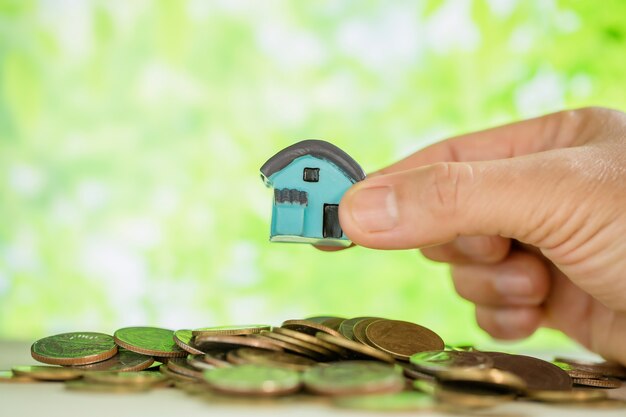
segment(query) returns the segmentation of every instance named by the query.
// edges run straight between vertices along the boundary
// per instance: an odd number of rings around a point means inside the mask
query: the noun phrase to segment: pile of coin
[[[614,363],[590,363],[557,357],[553,363],[527,356],[477,350],[471,347],[450,347],[431,329],[410,322],[373,317],[344,318],[324,316],[283,322],[279,327],[264,325],[219,326],[175,331],[152,327],[130,327],[119,329],[112,335],[90,332],[71,332],[47,337],[35,342],[31,349],[32,357],[49,366],[16,366],[10,372],[0,372],[0,381],[19,382],[40,381],[64,381],[68,389],[85,391],[136,392],[167,386],[180,388],[190,393],[208,395],[219,398],[246,397],[281,397],[296,394],[301,398],[314,395],[328,397],[336,406],[375,410],[474,409],[494,406],[516,400],[598,407],[625,407],[626,402],[607,396],[607,388],[618,388],[626,377],[626,368]]]

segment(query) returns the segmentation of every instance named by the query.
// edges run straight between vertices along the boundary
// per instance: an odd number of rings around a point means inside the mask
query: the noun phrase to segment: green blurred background
[[[0,337],[30,339],[49,333],[86,329],[110,331],[125,325],[150,324],[176,328],[232,323],[269,322],[323,313],[346,316],[373,315],[416,321],[435,329],[449,343],[491,344],[474,322],[472,306],[454,294],[447,267],[425,261],[416,251],[387,252],[356,248],[340,253],[323,253],[305,245],[269,244],[268,239],[272,194],[260,181],[258,167],[277,150],[304,138],[326,138],[348,152],[369,172],[447,136],[570,107],[593,104],[626,109],[626,1],[475,0],[423,1],[222,1],[0,0]],[[544,330],[521,346],[570,346],[561,335]]]

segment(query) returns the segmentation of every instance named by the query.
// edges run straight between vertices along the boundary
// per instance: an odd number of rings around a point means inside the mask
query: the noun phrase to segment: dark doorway
[[[338,204],[324,204],[323,229],[323,238],[342,238],[342,230],[339,223],[338,208]]]

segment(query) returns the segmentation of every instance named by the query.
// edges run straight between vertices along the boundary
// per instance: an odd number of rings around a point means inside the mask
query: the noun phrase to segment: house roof
[[[330,162],[338,167],[350,178],[356,182],[363,180],[366,176],[363,170],[355,160],[342,150],[336,146],[328,142],[320,140],[304,140],[288,147],[282,150],[270,158],[260,169],[265,178],[268,178],[275,173],[281,170],[291,163],[295,159],[307,155],[313,156]]]

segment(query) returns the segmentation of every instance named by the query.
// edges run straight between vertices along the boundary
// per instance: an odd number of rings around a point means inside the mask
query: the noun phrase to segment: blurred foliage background
[[[427,262],[415,251],[378,251],[356,248],[340,253],[323,253],[308,246],[268,243],[272,193],[263,186],[257,169],[277,150],[304,138],[325,138],[348,152],[369,172],[447,136],[562,109],[592,104],[626,109],[626,1],[612,0],[602,2],[535,0],[360,1],[110,0],[0,0],[0,337],[29,339],[49,333],[85,329],[111,331],[124,325],[149,324],[175,328],[231,323],[270,322],[322,313],[346,316],[373,315],[417,321],[438,331],[448,343],[491,343],[474,323],[473,307],[454,294],[447,267]],[[544,330],[521,346],[569,346],[563,336]]]

